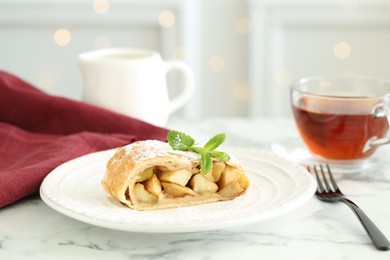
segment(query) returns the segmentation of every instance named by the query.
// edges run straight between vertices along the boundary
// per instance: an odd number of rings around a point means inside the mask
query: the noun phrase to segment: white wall
[[[175,10],[178,1],[166,1],[162,4],[158,1],[110,1],[108,13],[100,14],[94,12],[92,6],[93,1],[45,0],[32,1],[28,0],[1,0],[0,5],[0,68],[14,73],[51,93],[81,100],[82,86],[82,81],[77,62],[77,55],[82,52],[108,46],[130,46],[157,49],[168,57],[177,43],[176,25],[166,31],[158,22],[158,17],[162,10]],[[54,39],[54,34],[59,28],[64,28],[70,32],[71,38],[70,42],[64,46],[57,45]]]
[[[253,24],[250,46],[250,84],[253,89],[250,115],[257,116],[264,115],[271,116],[290,115],[289,93],[288,88],[292,80],[313,75],[342,74],[362,74],[390,78],[390,2],[386,0],[349,0],[281,1],[266,1],[254,0],[249,2],[251,7],[250,18]]]
[[[196,90],[193,100],[175,115],[192,118],[226,116],[290,116],[288,88],[292,80],[311,75],[348,73],[365,74],[390,78],[390,2],[386,0],[314,0],[310,1],[288,0],[181,0],[108,0],[109,5],[104,12],[100,14],[93,10],[93,0],[0,0],[0,69],[12,72],[51,94],[60,95],[81,100],[82,80],[76,59],[78,53],[103,47],[142,47],[159,50],[165,59],[180,58],[188,62],[194,71],[196,79]],[[63,47],[54,42],[54,32],[62,27],[70,32],[71,41]],[[159,20],[160,15],[165,13],[176,18],[171,26],[165,27]],[[180,76],[170,75],[171,93],[177,93],[180,83]],[[340,41],[350,50],[349,54],[341,52],[339,59],[333,51]]]

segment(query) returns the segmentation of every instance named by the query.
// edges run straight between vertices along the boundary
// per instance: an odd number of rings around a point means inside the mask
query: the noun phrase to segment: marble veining
[[[83,223],[58,213],[43,203],[38,195],[33,195],[0,210],[0,259],[92,259],[96,260],[105,259],[119,260],[126,259],[203,259],[207,260],[224,259],[325,259],[339,260],[373,259],[377,260],[390,259],[390,252],[376,251],[352,211],[343,204],[330,204],[319,201],[313,197],[307,203],[287,214],[253,224],[213,231],[176,234],[158,234],[134,233],[107,229]],[[226,145],[231,146],[269,150],[272,142],[286,138],[298,138],[293,122],[287,119],[243,119],[235,118],[208,120],[199,122],[171,120],[169,127],[186,132],[198,139],[207,141],[210,136],[223,131],[228,135]],[[390,165],[385,164],[378,169],[359,174],[337,175],[339,185],[346,194],[362,208],[386,235],[390,238]]]

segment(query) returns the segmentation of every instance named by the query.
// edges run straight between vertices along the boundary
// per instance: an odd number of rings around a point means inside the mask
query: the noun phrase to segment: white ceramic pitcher
[[[84,80],[84,87],[83,100],[88,103],[96,105],[133,117],[140,119],[152,124],[160,126],[165,126],[170,114],[188,102],[193,92],[194,87],[192,71],[187,64],[179,60],[173,60],[163,61],[160,54],[155,51],[142,49],[120,48],[109,48],[83,53],[78,56],[78,60]],[[167,80],[166,75],[171,70],[179,70],[184,74],[185,83],[180,94],[170,100],[168,95]]]

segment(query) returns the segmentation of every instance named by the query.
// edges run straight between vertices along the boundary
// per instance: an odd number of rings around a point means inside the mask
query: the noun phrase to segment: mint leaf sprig
[[[212,169],[212,158],[214,158],[222,161],[226,161],[230,159],[229,155],[225,152],[214,150],[217,148],[225,141],[226,137],[225,133],[218,134],[213,137],[202,147],[194,146],[195,140],[190,136],[184,133],[174,130],[167,133],[167,140],[169,144],[174,150],[187,151],[191,151],[196,153],[201,156],[201,170],[204,175],[208,174]]]

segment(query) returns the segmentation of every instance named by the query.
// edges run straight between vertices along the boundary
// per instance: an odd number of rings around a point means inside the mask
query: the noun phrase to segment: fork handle
[[[390,242],[374,223],[371,220],[355,203],[348,199],[345,198],[341,200],[343,202],[351,208],[358,218],[363,226],[366,232],[370,238],[377,249],[384,251],[386,251],[390,249]]]

